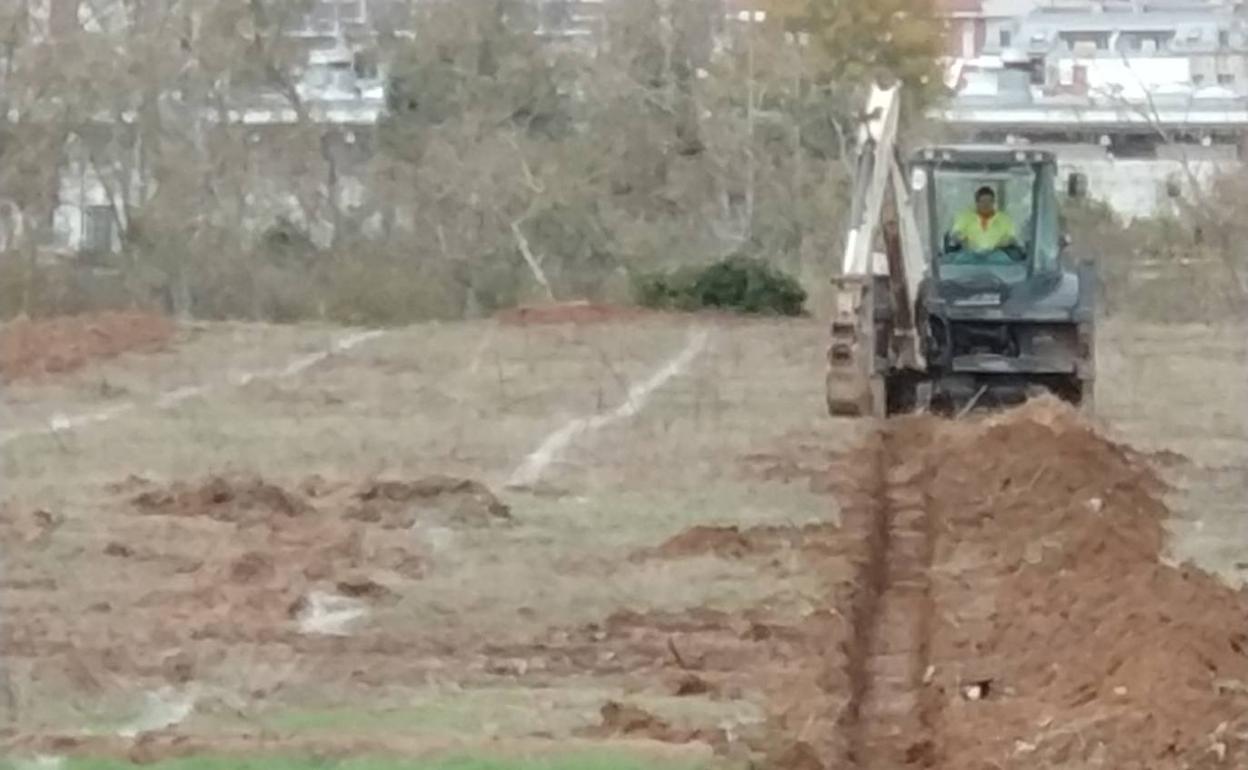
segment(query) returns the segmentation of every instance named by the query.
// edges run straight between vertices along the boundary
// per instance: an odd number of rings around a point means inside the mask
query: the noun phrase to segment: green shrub
[[[691,311],[702,309],[726,310],[740,313],[794,316],[802,314],[807,295],[796,279],[780,271],[762,259],[742,256],[734,256],[702,268],[682,268],[668,272],[643,274],[634,281],[634,297],[636,302],[645,307]]]

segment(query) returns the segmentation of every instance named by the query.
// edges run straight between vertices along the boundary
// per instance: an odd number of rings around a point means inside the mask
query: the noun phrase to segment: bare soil
[[[171,320],[160,316],[138,312],[107,312],[96,314],[36,320],[20,319],[0,326],[0,379],[7,381],[69,372],[84,367],[93,360],[110,358],[132,351],[151,351],[161,349],[169,343],[177,329]]]
[[[306,390],[330,396],[307,408],[303,389],[250,410],[191,413],[183,436],[204,445],[182,463],[238,446],[251,473],[148,473],[161,458],[96,466],[70,443],[10,452],[11,467],[30,474],[23,495],[0,504],[0,545],[7,556],[0,632],[18,730],[3,743],[11,753],[106,754],[142,761],[206,751],[417,752],[416,729],[448,734],[446,700],[484,693],[461,718],[482,745],[505,740],[663,743],[779,770],[922,767],[956,770],[1063,767],[1186,768],[1248,765],[1248,598],[1193,566],[1167,564],[1170,480],[1204,479],[1206,461],[1145,440],[1138,452],[1049,400],[997,415],[960,421],[908,418],[873,428],[791,412],[819,406],[817,358],[801,326],[733,326],[684,380],[675,381],[634,421],[579,440],[548,481],[559,496],[491,491],[541,438],[579,414],[610,409],[664,357],[648,333],[634,343],[649,355],[585,377],[577,366],[608,351],[629,325],[597,327],[577,309],[567,330],[498,329],[497,358],[482,343],[479,368],[461,361],[468,336],[441,360],[413,354],[424,338],[400,339],[358,368],[338,358]],[[123,698],[164,689],[195,694],[194,716],[174,726],[84,736],[78,727]],[[1206,419],[1219,461],[1232,468],[1238,439],[1203,390],[1181,412],[1157,414],[1167,430]],[[382,725],[363,736],[337,724],[311,736],[280,717],[329,702]],[[306,622],[326,596],[364,613],[342,631],[310,630]],[[303,430],[267,444],[261,406]],[[383,720],[424,697],[436,704],[392,724]],[[143,444],[117,426],[116,456]],[[782,377],[760,352],[801,363]],[[1147,434],[1138,417],[1122,418],[1134,443]],[[569,349],[568,359],[541,359],[542,344]],[[267,457],[280,455],[295,472],[273,473]],[[75,713],[69,721],[49,717],[48,701]],[[439,431],[441,442],[393,459]],[[506,712],[516,721],[508,729],[488,726]],[[687,319],[664,342],[678,348]],[[329,453],[307,460],[317,436]],[[385,377],[362,384],[381,361]],[[1183,452],[1201,443],[1194,427]]]
[[[885,468],[864,509],[871,521],[912,519],[909,526],[863,527],[867,569],[856,592],[874,595],[854,606],[855,633],[848,660],[858,685],[848,716],[850,753],[839,759],[861,767],[1007,768],[1070,767],[1161,768],[1239,766],[1248,761],[1243,711],[1248,699],[1248,598],[1193,567],[1162,564],[1166,510],[1161,500],[1164,488],[1143,456],[1104,438],[1064,406],[1043,400],[1006,414],[968,424],[908,418],[886,428],[883,445],[866,446],[864,466]],[[823,753],[823,767],[835,766],[836,756]]]
[[[659,313],[632,306],[610,305],[585,301],[570,302],[539,305],[523,306],[503,311],[496,315],[497,320],[507,324],[524,325],[563,324],[586,324],[635,320],[649,316],[658,317]]]
[[[828,482],[848,503],[847,526],[792,529],[696,527],[660,545],[646,558],[675,558],[714,554],[726,559],[762,558],[780,548],[795,548],[816,572],[827,553],[811,541],[832,538],[835,550],[858,547],[859,580],[827,584],[827,609],[800,618],[766,618],[763,607],[734,616],[706,612],[664,617],[617,614],[556,646],[569,669],[593,667],[594,653],[609,649],[612,666],[664,673],[674,692],[766,692],[770,718],[765,729],[738,738],[776,767],[899,767],[969,768],[1102,766],[1136,768],[1240,766],[1248,761],[1248,598],[1190,565],[1163,565],[1165,505],[1151,458],[1105,439],[1065,406],[1041,400],[1013,412],[967,424],[916,418],[899,421],[855,451]],[[625,706],[604,715],[604,731],[624,724],[670,741],[688,738]],[[881,516],[903,522],[882,534],[877,525]]]
[[[1124,768],[1244,766],[1248,761],[1244,714],[1248,696],[1248,598],[1196,568],[1161,564],[1167,511],[1160,498],[1165,488],[1139,455],[1101,437],[1064,408],[1042,403],[969,429],[944,425],[920,451],[929,474],[930,514],[936,522],[933,601],[942,620],[932,634],[933,687],[939,693],[932,726],[942,767],[1066,767],[1084,764]],[[967,701],[960,690],[971,679],[991,683],[982,701]]]
[[[304,677],[354,670],[359,660],[335,658],[345,648],[396,656],[413,646],[376,636],[350,641],[321,640],[298,625],[315,591],[378,605],[392,602],[401,586],[423,578],[427,560],[416,537],[395,536],[394,529],[432,520],[448,527],[478,528],[507,522],[507,508],[477,481],[440,476],[406,480],[382,479],[349,484],[309,479],[294,490],[250,476],[213,476],[200,482],[157,485],[135,477],[113,487],[128,502],[126,518],[105,520],[74,549],[77,563],[99,577],[91,593],[58,576],[60,566],[44,555],[64,522],[48,510],[23,511],[10,504],[0,510],[0,540],[6,553],[17,553],[6,581],[9,597],[5,630],[8,663],[33,668],[43,687],[68,689],[70,696],[81,695],[81,684],[97,695],[114,684],[149,687],[185,683],[218,669],[235,649],[251,648],[257,664],[294,666],[271,684],[283,687],[295,685]],[[266,697],[263,675],[250,684],[253,697]],[[368,675],[385,677],[379,668]]]

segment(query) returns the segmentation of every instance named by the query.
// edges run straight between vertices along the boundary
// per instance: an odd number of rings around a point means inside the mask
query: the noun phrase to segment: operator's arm
[[[950,236],[959,244],[966,245],[973,234],[973,229],[976,225],[976,216],[975,212],[967,210],[957,214],[949,231]]]
[[[1014,222],[1005,211],[999,211],[994,224],[994,229],[998,231],[997,236],[997,247],[1002,248],[1017,243],[1017,232]]]

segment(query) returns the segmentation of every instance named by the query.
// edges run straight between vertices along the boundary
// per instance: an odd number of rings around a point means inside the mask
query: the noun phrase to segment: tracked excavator
[[[1061,232],[1058,205],[1058,169],[1052,152],[1011,145],[937,145],[917,148],[903,162],[897,140],[901,86],[873,87],[859,132],[854,191],[841,273],[833,279],[835,302],[828,353],[827,406],[833,416],[886,416],[919,410],[948,414],[1015,403],[1046,391],[1089,411],[1094,403],[1095,273],[1091,263],[1075,264],[1069,253],[1070,240]],[[994,192],[997,206],[1015,223],[1016,236],[1010,245],[978,252],[955,236],[953,222],[985,186]],[[1080,196],[1087,182],[1074,173],[1067,179],[1067,195]]]

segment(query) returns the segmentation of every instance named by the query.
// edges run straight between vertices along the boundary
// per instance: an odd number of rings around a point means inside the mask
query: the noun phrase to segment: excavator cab
[[[1087,267],[1070,268],[1058,211],[1056,158],[1050,152],[1001,146],[950,146],[923,148],[911,157],[909,178],[915,218],[929,266],[916,294],[915,324],[934,401],[948,407],[1015,402],[1043,389],[1076,404],[1090,404],[1094,377],[1092,363],[1093,275]],[[972,245],[952,231],[960,215],[964,225],[992,227],[994,232]],[[998,220],[976,216],[976,194],[985,189],[992,191]]]
[[[912,164],[911,183],[916,187],[914,199],[919,222],[927,222],[935,232],[928,234],[939,247],[933,250],[932,272],[952,281],[968,281],[977,276],[1013,284],[1023,281],[1032,273],[1057,270],[1062,245],[1055,188],[1056,167],[1043,153],[1017,153],[990,151],[971,154],[969,150],[928,149]],[[955,225],[960,219],[985,228],[985,234],[1000,242],[971,243],[956,231]],[[978,210],[980,196],[986,190],[1000,224],[988,232],[990,220]]]

